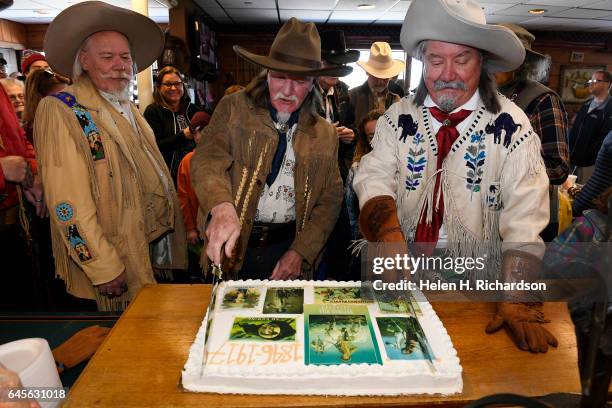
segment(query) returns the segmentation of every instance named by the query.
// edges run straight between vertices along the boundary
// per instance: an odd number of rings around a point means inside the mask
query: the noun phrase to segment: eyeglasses
[[[163,86],[167,88],[174,88],[172,87],[179,89],[183,83],[182,81],[177,81],[179,82],[167,82],[160,84]]]
[[[597,79],[591,79],[586,82],[589,84],[594,84],[600,82],[609,82],[609,81]]]
[[[25,95],[22,93],[18,94],[13,94],[9,95],[9,99],[12,101],[23,100],[25,99]]]

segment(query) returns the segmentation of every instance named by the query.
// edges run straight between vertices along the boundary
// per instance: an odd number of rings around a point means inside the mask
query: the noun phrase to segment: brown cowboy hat
[[[127,37],[134,53],[132,57],[140,71],[150,66],[162,52],[164,43],[163,31],[154,21],[143,15],[133,11],[98,1],[86,1],[69,7],[60,13],[51,23],[47,30],[44,41],[44,49],[47,61],[55,72],[68,76],[72,76],[72,70],[76,55],[84,40],[94,33],[105,31],[118,31]]]
[[[351,67],[340,65],[323,68],[321,61],[321,43],[319,33],[313,23],[304,23],[295,18],[291,18],[281,27],[274,40],[267,56],[254,54],[236,45],[232,48],[239,56],[248,61],[274,71],[309,76],[333,76],[337,77],[346,76],[352,71]]]
[[[524,28],[518,25],[511,23],[500,23],[497,25],[510,29],[514,33],[524,46],[526,52],[539,57],[543,58],[547,58],[546,56],[532,49],[533,42],[535,41],[535,36]]]

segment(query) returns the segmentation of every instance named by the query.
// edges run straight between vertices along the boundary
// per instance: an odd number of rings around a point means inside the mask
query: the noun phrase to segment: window
[[[340,79],[349,86],[349,89],[362,85],[367,79],[367,73],[356,63],[355,62],[347,65],[353,67],[353,72],[347,76]],[[421,76],[422,64],[419,60],[412,59],[410,79],[410,89],[413,89],[417,86]],[[401,50],[394,50],[392,55],[394,59],[398,59],[406,62],[407,53]],[[360,61],[367,61],[369,57],[370,49],[360,49]],[[405,72],[401,72],[398,77],[398,79],[405,80]]]

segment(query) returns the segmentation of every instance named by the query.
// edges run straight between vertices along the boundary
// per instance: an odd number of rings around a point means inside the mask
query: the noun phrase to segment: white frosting
[[[218,290],[209,339],[207,361],[203,364],[206,316],[192,346],[182,374],[182,383],[184,388],[191,391],[225,393],[258,394],[347,395],[451,394],[462,392],[462,369],[448,333],[433,309],[421,292],[412,292],[421,309],[418,319],[427,337],[434,356],[433,367],[425,360],[391,360],[387,357],[375,317],[403,316],[400,314],[381,313],[376,302],[362,304],[368,308],[383,364],[304,365],[304,315],[280,314],[262,314],[266,287],[304,287],[304,304],[314,304],[314,286],[341,287],[360,286],[362,282],[306,281],[266,281],[248,280],[222,282]],[[235,316],[248,317],[271,317],[296,318],[296,329],[295,342],[265,342],[229,341],[228,337]],[[261,287],[261,292],[258,305],[252,309],[221,309],[224,291],[232,287]]]

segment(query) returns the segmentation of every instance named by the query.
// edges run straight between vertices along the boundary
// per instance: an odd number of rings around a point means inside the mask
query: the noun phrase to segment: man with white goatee
[[[525,54],[524,47],[515,34],[505,27],[486,24],[485,15],[479,4],[472,0],[414,0],[409,7],[400,35],[402,46],[410,54],[423,62],[423,76],[415,95],[392,105],[378,121],[371,153],[363,157],[353,184],[361,207],[360,226],[368,241],[394,243],[411,242],[411,248],[442,248],[449,256],[475,258],[488,255],[493,266],[485,272],[496,274],[501,269],[501,279],[507,282],[530,278],[536,271],[545,248],[539,235],[549,220],[547,173],[540,153],[540,140],[532,130],[529,120],[520,108],[497,92],[491,73],[513,70],[522,64]],[[491,334],[506,324],[520,349],[543,353],[557,342],[543,325],[544,320],[540,303],[520,303],[513,292],[504,296],[514,303],[499,303],[496,316],[486,328]]]
[[[186,265],[186,243],[184,227],[175,190],[167,168],[156,144],[153,132],[128,96],[135,72],[152,64],[163,49],[163,34],[155,22],[133,11],[96,1],[87,1],[67,8],[54,19],[46,33],[45,48],[47,59],[54,71],[73,78],[74,84],[61,93],[44,98],[38,107],[34,127],[35,146],[39,156],[46,201],[51,214],[51,229],[57,274],[65,280],[68,292],[80,298],[95,299],[100,310],[122,310],[144,284],[156,283],[156,276],[167,278],[173,269],[184,269]]]

